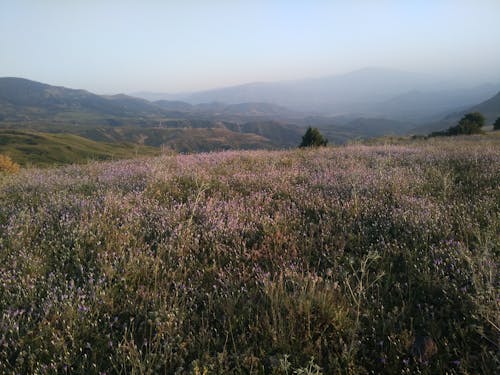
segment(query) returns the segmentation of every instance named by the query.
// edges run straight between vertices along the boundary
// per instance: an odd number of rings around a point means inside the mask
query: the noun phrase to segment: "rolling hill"
[[[427,88],[436,86],[429,77],[385,69],[366,69],[349,74],[319,79],[274,83],[262,83],[192,94],[184,98],[192,102],[171,99],[151,101],[126,95],[98,95],[85,91],[49,85],[20,78],[0,78],[0,129],[72,134],[87,138],[87,141],[125,143],[156,147],[165,146],[183,152],[189,152],[247,148],[283,148],[296,147],[307,126],[319,127],[331,143],[342,143],[354,138],[365,138],[390,134],[403,134],[415,128],[415,123],[405,118],[421,118],[450,107],[456,102],[465,103],[473,97],[478,97],[493,89],[494,85],[484,86],[456,96],[451,88],[432,95],[425,91],[403,91],[411,87]],[[489,120],[497,114],[498,96],[476,106],[462,107],[448,116],[440,116],[443,120],[438,124],[431,124],[432,132],[436,126],[446,129],[466,107],[484,112]],[[306,102],[321,106],[328,113],[346,111],[341,115],[314,115],[290,109],[275,99],[300,107]],[[398,96],[391,97],[395,92],[404,92]],[[385,116],[384,113],[393,113],[395,117]]]
[[[468,112],[478,112],[482,113],[485,117],[487,123],[493,123],[500,115],[500,91],[495,96],[471,108]]]
[[[155,147],[166,146],[182,152],[206,151],[245,148],[277,148],[295,146],[299,141],[302,130],[294,126],[271,120],[293,112],[288,109],[267,103],[242,103],[233,105],[221,103],[205,103],[194,105],[177,101],[161,101],[153,102],[121,94],[109,96],[96,95],[86,91],[53,86],[20,78],[0,78],[0,127],[8,131],[44,132],[74,134],[87,138],[85,147],[90,147],[89,141],[137,144]],[[45,143],[55,142],[54,147],[58,149],[61,139],[56,139],[44,137]],[[21,146],[27,154],[35,155],[39,149]],[[5,131],[2,136],[3,141],[8,143],[12,140]],[[71,160],[76,159],[72,156],[63,160]],[[96,150],[97,145],[91,145]]]
[[[49,85],[21,78],[0,78],[0,112],[2,121],[39,121],[43,119],[55,120],[61,122],[94,122],[111,118],[136,118],[156,116],[163,114],[160,108],[145,100],[124,95],[104,96],[96,95],[84,90],[78,90]]]
[[[439,120],[448,114],[456,111],[466,109],[475,103],[479,103],[495,94],[500,89],[500,85],[488,84],[468,88],[428,91],[413,90],[409,92],[399,95],[384,102],[375,104],[365,109],[381,116],[389,116],[394,119],[403,120],[416,123],[428,122]]]
[[[198,152],[233,149],[257,149],[261,148],[265,149],[278,148],[277,144],[271,140],[260,135],[252,133],[243,133],[232,131],[222,126],[207,128],[203,127],[197,128],[187,128],[177,127],[171,128],[161,127],[149,128],[133,127],[106,127],[87,129],[82,129],[79,134],[87,138],[100,142],[127,142],[154,147],[166,147],[181,152]]]
[[[286,108],[268,103],[248,103],[228,104],[211,102],[194,105],[185,102],[161,100],[154,102],[122,94],[114,95],[97,95],[84,90],[78,90],[55,86],[20,78],[5,77],[0,79],[0,121],[7,122],[39,122],[44,120],[59,123],[75,124],[110,125],[116,126],[129,124],[142,125],[156,124],[159,120],[176,118],[189,119],[220,119],[247,120],[251,118],[265,118],[269,119],[289,117],[295,114]]]
[[[47,166],[57,164],[68,164],[85,162],[91,160],[103,160],[132,158],[141,155],[159,155],[160,149],[141,145],[133,145],[129,143],[116,143],[97,142],[78,135],[61,133],[53,134],[38,132],[26,131],[0,130],[0,154],[4,154],[9,156],[16,162],[24,166],[28,165]]]
[[[456,125],[461,118],[467,113],[474,112],[479,112],[485,116],[487,125],[492,124],[496,119],[500,117],[500,91],[496,95],[480,103],[460,111],[450,113],[438,121],[418,127],[411,131],[418,134],[425,134],[437,131],[445,130],[451,126]]]

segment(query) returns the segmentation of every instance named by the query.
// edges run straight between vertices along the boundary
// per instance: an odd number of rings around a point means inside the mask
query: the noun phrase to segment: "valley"
[[[129,157],[133,155],[159,153],[162,148],[183,153],[215,151],[234,149],[283,149],[296,147],[308,126],[317,127],[332,144],[343,144],[351,141],[390,135],[426,134],[447,128],[469,110],[483,111],[490,124],[500,115],[499,95],[488,97],[498,87],[491,85],[462,90],[449,88],[448,94],[439,93],[441,101],[433,106],[436,94],[423,92],[403,94],[407,90],[417,87],[430,90],[434,87],[431,81],[398,71],[367,69],[342,76],[320,80],[282,83],[274,85],[258,84],[251,90],[244,86],[183,97],[186,101],[161,99],[162,94],[138,93],[152,101],[122,94],[116,95],[97,95],[87,91],[54,86],[19,78],[0,78],[0,128],[3,132],[1,149],[21,164],[47,165],[51,159],[55,164],[81,161],[91,158]],[[283,98],[287,95],[297,100],[317,97],[330,103],[328,109],[315,110],[311,107],[296,105],[291,109],[273,102],[295,105]],[[57,156],[60,145],[67,141],[66,150],[76,138],[69,140],[70,136],[82,138],[78,150]],[[43,133],[44,150],[28,144],[33,133]],[[27,132],[25,137],[6,136],[10,132]],[[385,82],[383,95],[374,91],[373,87],[381,86]],[[281,96],[265,96],[279,87]],[[344,104],[332,99],[332,95],[344,99]],[[370,91],[366,87],[372,87],[372,100],[368,99]],[[352,88],[339,95],[348,86]],[[396,94],[393,100],[386,99]],[[457,111],[451,112],[454,104]],[[256,100],[242,102],[238,100]]]

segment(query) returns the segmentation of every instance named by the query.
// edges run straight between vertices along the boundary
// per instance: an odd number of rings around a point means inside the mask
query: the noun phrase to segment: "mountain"
[[[0,78],[0,126],[6,130],[2,133],[2,139],[17,150],[18,146],[29,155],[41,154],[44,150],[66,150],[61,139],[45,134],[34,143],[33,129],[38,135],[48,131],[52,133],[72,134],[83,138],[71,141],[72,150],[75,150],[74,144],[80,140],[86,149],[99,151],[98,155],[106,155],[102,148],[109,149],[109,145],[92,144],[88,142],[129,143],[155,147],[166,146],[182,152],[203,151],[242,148],[274,148],[295,146],[299,141],[303,129],[286,123],[270,120],[293,113],[286,108],[267,103],[250,103],[228,104],[211,102],[194,105],[179,101],[168,101],[164,100],[153,102],[121,94],[115,95],[97,95],[84,90],[77,90],[49,85],[21,78]],[[5,131],[26,131],[23,137],[14,137]],[[68,156],[65,160],[78,160],[77,156]],[[77,154],[87,155],[82,151]]]
[[[442,119],[446,125],[464,110],[473,107],[472,103],[466,104],[474,98],[481,98],[494,89],[496,85],[482,86],[460,93],[450,84],[439,83],[432,77],[385,69],[365,69],[340,76],[296,81],[251,84],[191,94],[187,98],[167,99],[151,101],[122,94],[114,95],[97,95],[87,91],[55,86],[19,78],[0,78],[0,128],[55,133],[70,133],[98,142],[126,142],[154,147],[167,146],[182,152],[206,151],[235,148],[273,148],[296,147],[307,126],[319,127],[332,143],[342,143],[354,138],[362,138],[392,134],[403,134],[414,128],[423,118]],[[496,100],[484,102],[486,116],[495,116]],[[323,110],[323,115],[313,114],[317,109]],[[308,107],[310,112],[296,108]],[[294,105],[290,110],[286,103]]]
[[[187,112],[191,112],[194,110],[194,106],[188,103],[180,101],[160,100],[158,100],[153,103],[165,110],[172,111]]]
[[[162,114],[161,109],[146,100],[123,95],[105,96],[97,95],[84,90],[77,90],[45,84],[21,78],[0,78],[0,112],[2,121],[38,121],[45,119],[60,121],[89,122],[115,117],[130,118],[148,117]]]
[[[343,128],[365,137],[386,135],[405,134],[409,129],[413,128],[413,124],[411,123],[388,119],[382,118],[359,118],[345,124]]]
[[[84,137],[99,142],[118,143],[127,142],[146,146],[157,147],[166,147],[181,152],[202,152],[235,149],[271,149],[283,146],[266,137],[253,133],[245,133],[231,130],[223,126],[215,127],[186,128],[134,127],[107,127],[84,129],[78,130],[79,134]]]
[[[426,123],[440,118],[451,111],[469,107],[478,102],[484,100],[500,90],[500,84],[490,84],[473,87],[455,82],[444,80],[434,76],[383,68],[365,68],[347,74],[300,80],[273,82],[258,82],[180,95],[165,94],[165,100],[174,98],[193,104],[217,102],[230,104],[266,102],[286,107],[299,112],[324,116],[347,116],[351,118],[387,118],[418,123]],[[158,98],[161,94],[138,93],[147,99],[152,96]]]
[[[269,103],[252,102],[250,103],[241,103],[229,105],[223,109],[223,113],[232,115],[243,116],[266,117],[271,116],[276,117],[291,116],[293,112],[287,108],[277,105]]]
[[[284,124],[277,121],[252,121],[240,124],[234,123],[225,123],[224,127],[230,130],[247,134],[256,134],[270,140],[275,144],[279,145],[282,147],[294,147],[298,145],[304,132],[304,128],[299,126],[288,124]]]
[[[8,78],[0,78],[0,121],[11,122],[39,122],[43,120],[54,123],[77,124],[108,125],[117,126],[131,124],[146,126],[153,126],[163,119],[210,119],[242,121],[247,121],[251,118],[268,119],[283,118],[297,115],[288,109],[269,103],[247,103],[229,104],[212,102],[193,105],[180,101],[159,100],[154,102],[122,94],[114,95],[97,95],[84,90],[77,90],[45,84],[21,78]]]
[[[324,136],[332,143],[345,143],[353,139],[364,139],[372,137],[377,137],[387,135],[400,135],[405,134],[415,126],[411,123],[381,118],[363,118],[363,117],[352,119],[341,117],[334,118],[310,117],[307,120],[309,125],[317,127]]]
[[[438,120],[451,112],[470,107],[474,103],[480,102],[496,93],[500,90],[500,85],[488,84],[468,88],[454,89],[432,91],[423,91],[415,90],[399,95],[381,103],[370,106],[367,110],[373,112],[374,115],[384,116],[400,120],[406,120],[412,122],[426,123]]]
[[[468,112],[478,112],[482,113],[485,117],[488,124],[493,123],[496,119],[500,117],[500,91],[495,96],[471,108]]]
[[[140,91],[136,92],[130,93],[130,96],[141,98],[152,102],[165,100],[166,101],[178,101],[181,96],[186,95],[187,95],[187,93],[183,94],[173,94],[154,92],[143,91]]]
[[[235,104],[247,102],[263,102],[272,103],[291,108],[295,110],[309,112],[320,112],[326,114],[339,113],[347,111],[357,111],[365,102],[381,101],[413,89],[420,89],[431,87],[436,84],[436,79],[430,76],[396,70],[380,68],[368,68],[341,75],[291,81],[273,82],[258,82],[188,94],[180,94],[177,99],[189,102],[194,104],[206,102],[222,102],[230,104]],[[173,95],[166,95],[171,99]],[[149,97],[143,93],[144,97]]]
[[[460,119],[466,114],[472,112],[479,112],[485,116],[486,120],[486,124],[492,124],[496,119],[500,117],[500,91],[496,95],[480,103],[458,111],[452,112],[443,117],[438,121],[426,124],[412,129],[412,132],[418,134],[427,134],[436,131],[446,130],[448,128],[457,124]]]
[[[153,103],[166,111],[176,111],[177,115],[182,115],[192,117],[214,118],[224,120],[238,120],[250,118],[265,118],[269,119],[286,118],[295,118],[300,116],[300,114],[282,106],[263,102],[255,102],[232,104],[227,104],[220,102],[211,102],[195,104],[191,104],[181,101],[158,100]]]

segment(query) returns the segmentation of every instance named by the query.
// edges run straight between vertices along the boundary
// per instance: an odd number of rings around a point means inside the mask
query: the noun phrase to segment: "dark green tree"
[[[477,112],[467,114],[459,121],[457,125],[448,129],[448,135],[474,134],[481,133],[481,129],[485,123],[485,118],[481,113]]]
[[[309,127],[306,132],[302,137],[302,141],[299,147],[303,148],[304,147],[315,147],[326,146],[328,142],[328,140],[321,134],[317,128],[315,128]]]
[[[498,118],[497,118],[493,126],[493,129],[496,130],[500,130],[500,117]]]

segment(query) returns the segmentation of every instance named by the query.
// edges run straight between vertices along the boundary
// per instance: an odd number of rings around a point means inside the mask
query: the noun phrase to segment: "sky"
[[[22,77],[51,84],[84,89],[103,94],[143,91],[164,92],[185,92],[259,81],[275,81],[341,74],[367,67],[384,67],[479,82],[500,81],[500,0],[323,0],[251,0],[247,1],[231,0],[136,0],[0,0],[0,76]]]

